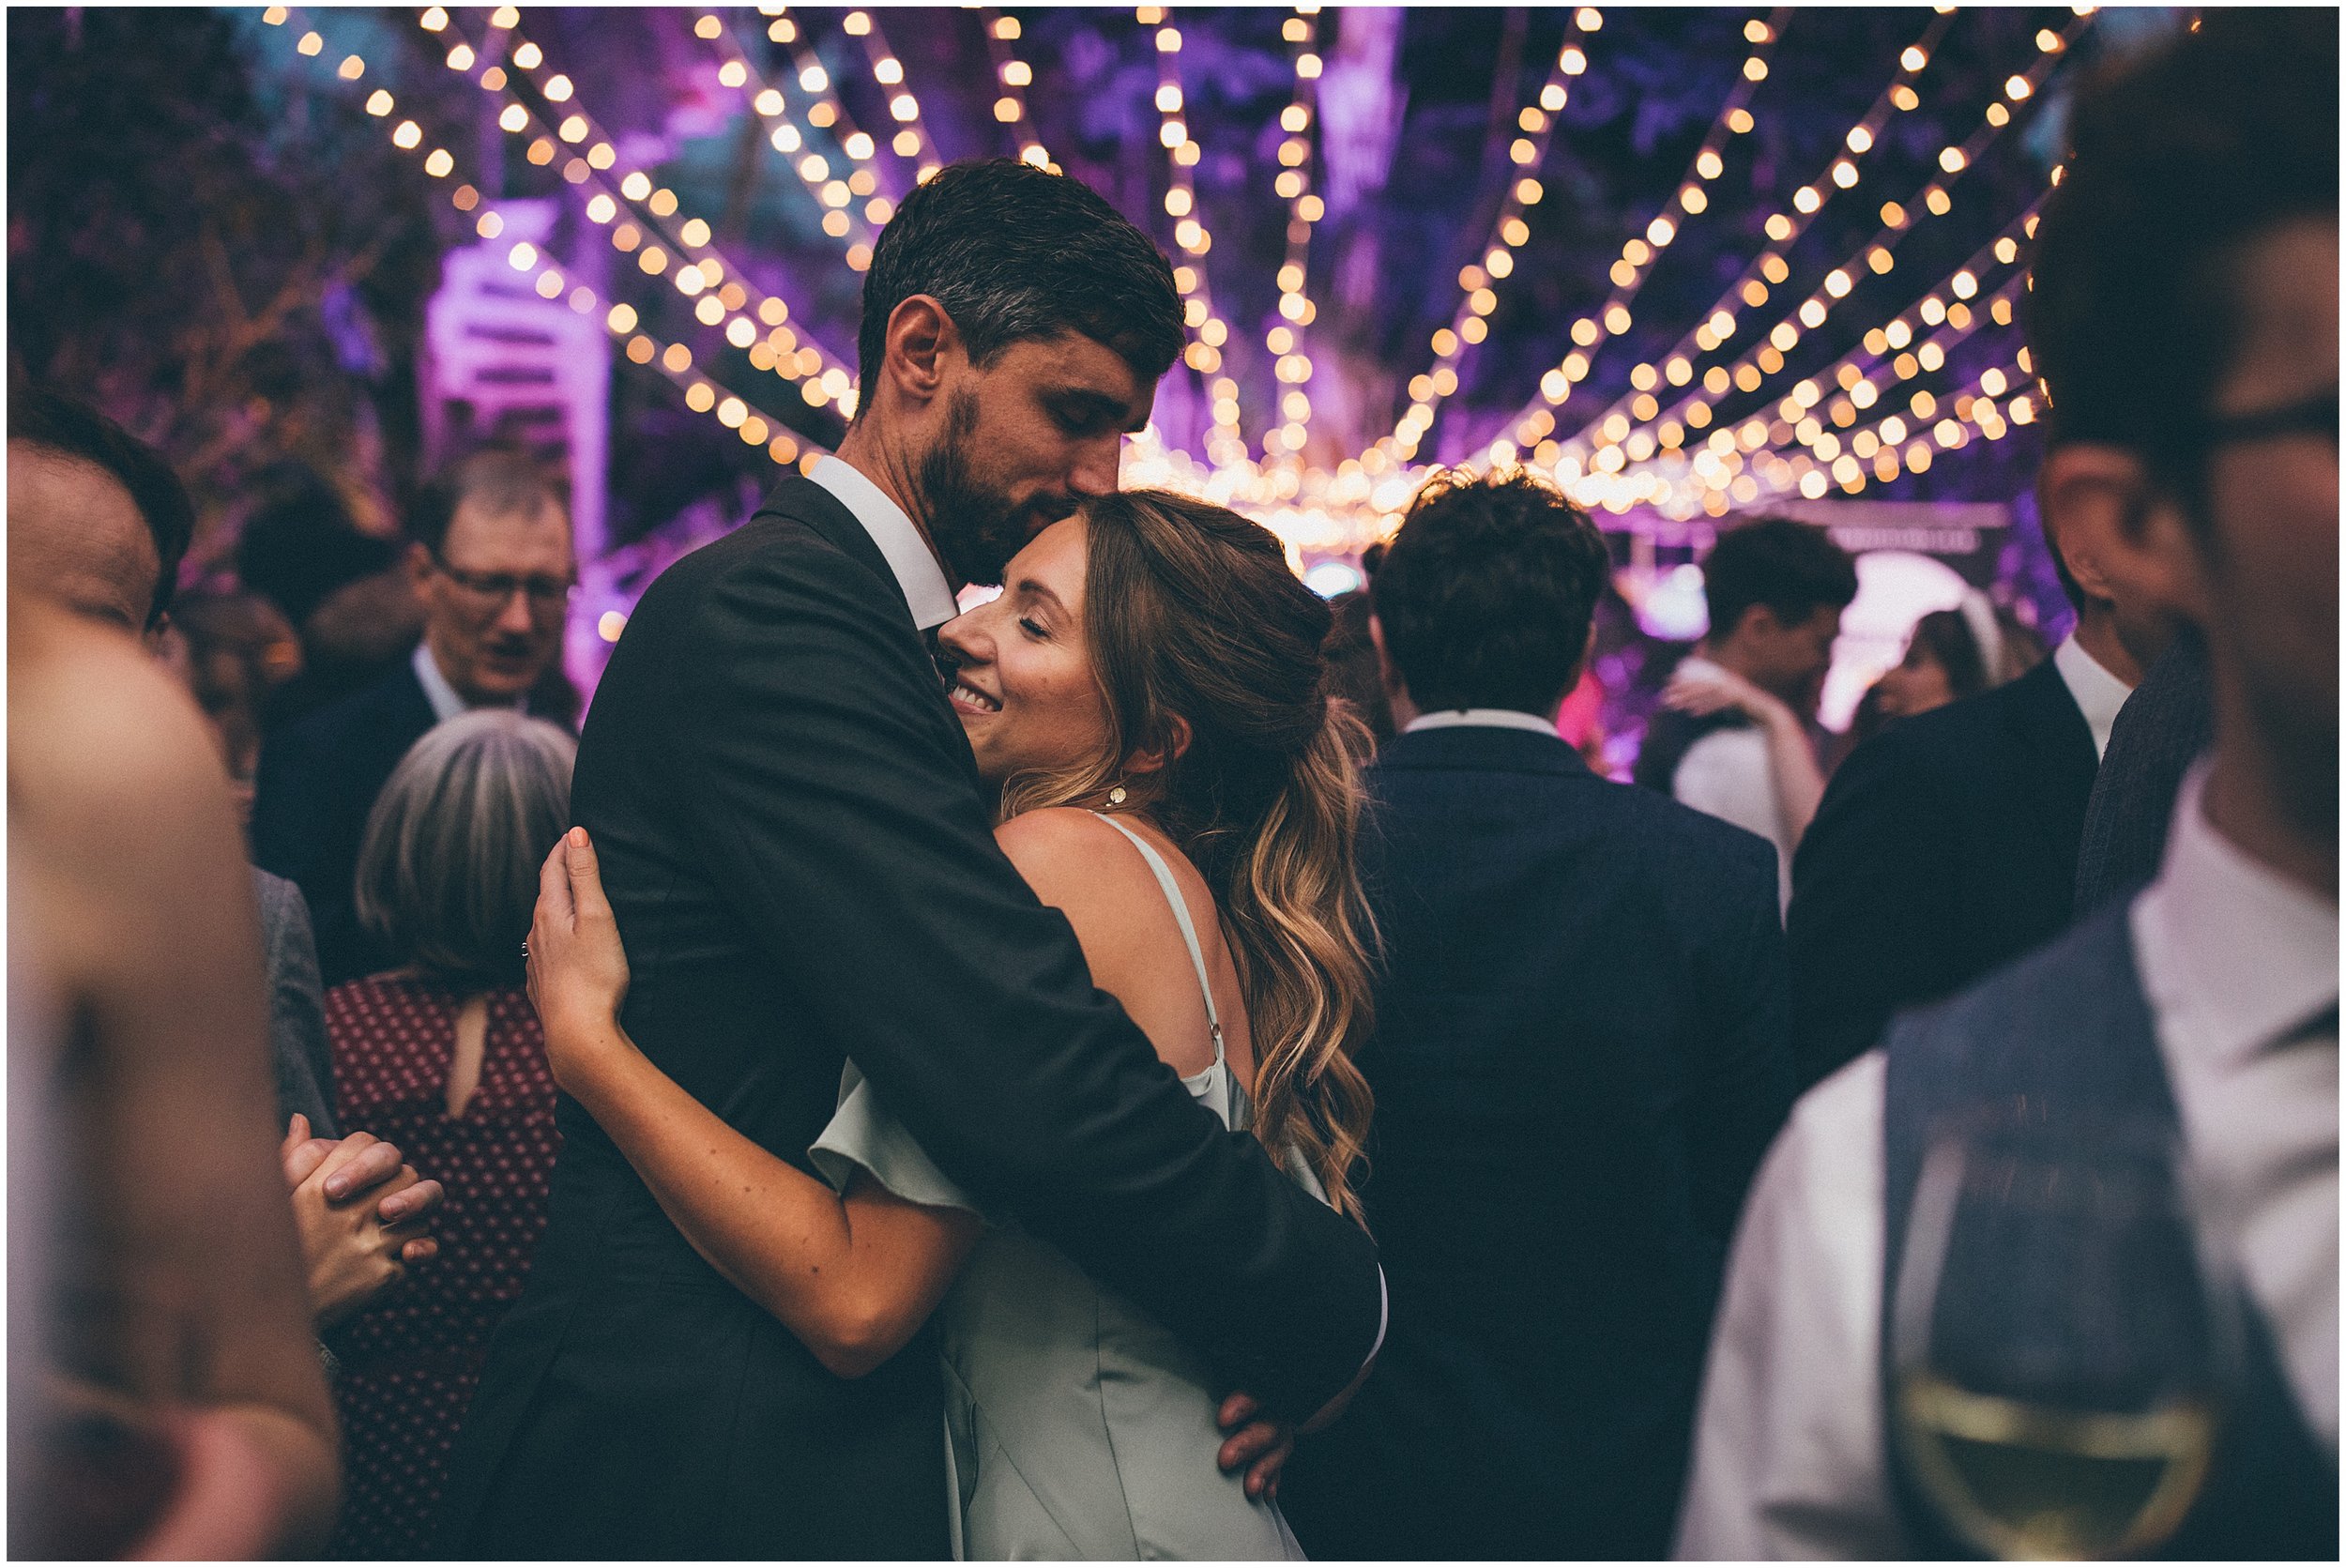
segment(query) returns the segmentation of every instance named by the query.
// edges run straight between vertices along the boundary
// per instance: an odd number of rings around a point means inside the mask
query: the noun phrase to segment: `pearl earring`
[[[1120,784],[1113,787],[1108,794],[1107,800],[1111,805],[1120,806],[1124,803],[1127,798],[1127,790]]]

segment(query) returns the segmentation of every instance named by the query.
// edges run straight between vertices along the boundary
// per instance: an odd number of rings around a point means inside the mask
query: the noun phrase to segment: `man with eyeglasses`
[[[1744,1213],[1712,1348],[1678,1554],[1701,1560],[1956,1558],[1976,1554],[1922,1493],[1893,1322],[1925,1158],[1943,1130],[1999,1106],[2079,1149],[2112,1126],[2146,1131],[2179,1149],[2222,1317],[2238,1329],[2213,1443],[2171,1535],[2119,1545],[2115,1555],[2191,1560],[2335,1559],[2338,1534],[2338,80],[2336,10],[2212,8],[2187,32],[2079,85],[2067,123],[2074,152],[2035,236],[2026,330],[2050,414],[2040,490],[2064,538],[2084,540],[2112,584],[2198,632],[2210,678],[2213,740],[2183,777],[2154,880],[1946,1003],[1894,1022],[1885,1041],[1807,1094],[1762,1166]],[[1979,1230],[1963,1264],[2014,1303],[2073,1298],[2006,1231]],[[1998,1363],[2033,1307],[1958,1312],[1933,1321],[1933,1347],[1958,1346],[1964,1378]],[[2114,1314],[2094,1347],[2095,1367],[2159,1365],[2152,1314]],[[2024,1462],[2043,1518],[2084,1520],[2089,1483]],[[2067,1373],[2058,1347],[2030,1376]],[[1981,1380],[1965,1394],[2031,1393]]]
[[[313,914],[322,977],[328,987],[379,967],[380,955],[355,916],[353,881],[358,852],[373,801],[405,751],[433,725],[477,707],[526,708],[557,658],[575,574],[569,516],[560,499],[528,457],[490,449],[462,460],[425,487],[410,515],[407,568],[425,616],[424,634],[408,660],[384,678],[269,737],[261,758],[251,834],[257,863],[299,884]]]

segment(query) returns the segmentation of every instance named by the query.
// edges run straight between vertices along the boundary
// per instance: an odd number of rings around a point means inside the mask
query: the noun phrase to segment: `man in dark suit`
[[[522,706],[559,654],[564,617],[575,576],[568,513],[533,464],[518,454],[491,449],[465,458],[425,488],[410,518],[407,569],[425,613],[424,637],[389,675],[267,737],[259,763],[252,829],[255,860],[263,868],[299,885],[312,912],[323,981],[329,987],[381,967],[383,954],[357,920],[353,882],[368,816],[385,783],[409,747],[435,723],[477,706]]]
[[[1791,1099],[1775,853],[1765,840],[1653,792],[1598,778],[1554,729],[1583,657],[1609,561],[1595,527],[1553,489],[1521,477],[1430,489],[1414,505],[1373,582],[1374,627],[1399,733],[1368,770],[1374,817],[1363,858],[1387,953],[1375,1037],[1360,1059],[1378,1099],[1365,1204],[1392,1281],[1392,1328],[1383,1355],[1344,1422],[1305,1443],[1281,1498],[1308,1553],[1341,1558],[1655,1558],[1668,1548],[1718,1273],[1746,1181]]]
[[[2044,524],[2063,585],[2079,613],[2075,630],[2048,659],[2008,684],[1888,725],[1843,761],[1797,851],[1787,931],[1791,980],[1794,1056],[1805,1088],[1875,1044],[1895,1012],[1946,997],[2064,930],[2072,918],[2074,883],[2089,794],[2116,717],[2146,660],[2156,656],[2170,628],[2101,568],[2092,532],[2062,516],[2063,495],[2048,491]]]
[[[2064,501],[2112,583],[2203,633],[2215,707],[2214,749],[2183,784],[2156,880],[1949,1001],[1898,1019],[1885,1043],[1807,1094],[1763,1166],[1744,1218],[1712,1360],[1680,1555],[1709,1560],[1955,1558],[2018,1544],[2022,1519],[2002,1542],[1927,1502],[1897,1432],[1893,1307],[1926,1157],[1947,1128],[2018,1107],[2056,1144],[2087,1155],[2114,1123],[2132,1150],[2145,1129],[2176,1142],[2210,1263],[2203,1281],[2228,1299],[2236,1333],[2212,1457],[2170,1535],[2122,1542],[2100,1531],[2138,1522],[2040,1492],[2078,1554],[2252,1560],[2336,1559],[2338,1545],[2338,20],[2335,11],[2224,10],[2081,86],[2068,122],[2075,145],[2037,231],[2026,325],[2049,403],[2043,489]],[[2026,1362],[2031,1388],[1972,1384],[1973,1393],[2037,1398],[2070,1368],[2041,1362],[2054,1333],[2045,1255],[2009,1241],[2045,1239],[2064,1215],[2041,1226],[1976,1226],[1962,1262],[1988,1289],[1932,1326],[1951,1377]],[[2128,1313],[2110,1313],[2096,1368],[2126,1361]],[[2029,1332],[2034,1356],[1997,1355],[1998,1338]],[[2145,1272],[2144,1285],[2190,1290],[2199,1282]]]
[[[670,567],[641,600],[597,692],[573,783],[574,814],[592,832],[632,971],[623,1023],[654,1061],[750,1138],[805,1170],[850,1058],[944,1172],[1165,1322],[1225,1378],[1292,1421],[1307,1418],[1355,1379],[1381,1332],[1382,1295],[1373,1244],[1192,1100],[1111,999],[1095,990],[1065,919],[1042,905],[994,844],[990,806],[923,634],[952,616],[960,584],[993,581],[1029,534],[1116,483],[1120,434],[1139,427],[1182,335],[1171,268],[1152,244],[1079,182],[1007,160],[952,166],[907,196],[875,250],[860,335],[862,401],[838,457],[783,482],[750,524]],[[443,1521],[461,1556],[933,1558],[949,1551],[939,1371],[929,1333],[858,1382],[844,1381],[694,1252],[609,1139],[566,1098],[549,1225],[522,1301],[500,1327],[452,1469]]]

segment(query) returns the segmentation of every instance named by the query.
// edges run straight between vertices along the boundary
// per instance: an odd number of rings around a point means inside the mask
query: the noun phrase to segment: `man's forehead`
[[[1149,394],[1130,363],[1112,347],[1075,330],[1063,330],[1053,337],[1019,340],[1006,346],[997,359],[996,368],[1014,368],[1017,372],[1067,388],[1106,395],[1129,406]]]
[[[449,523],[449,542],[453,547],[497,547],[558,540],[567,548],[571,529],[567,510],[552,495],[541,496],[534,508],[527,505],[500,507],[470,500],[460,503]]]

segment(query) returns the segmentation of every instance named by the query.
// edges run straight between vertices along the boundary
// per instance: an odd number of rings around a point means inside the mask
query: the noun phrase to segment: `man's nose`
[[[1112,434],[1103,439],[1087,442],[1079,452],[1069,478],[1070,487],[1075,494],[1088,498],[1115,493],[1119,487],[1123,439],[1120,434]]]
[[[536,629],[527,592],[518,590],[508,595],[493,623],[494,630],[517,635],[528,635]]]

